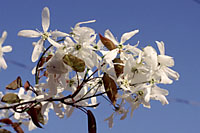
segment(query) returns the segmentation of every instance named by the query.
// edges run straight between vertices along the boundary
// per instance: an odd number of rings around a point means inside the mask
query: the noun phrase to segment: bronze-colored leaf
[[[20,100],[17,94],[12,93],[8,93],[6,94],[2,97],[1,101],[9,104],[18,103],[20,102]]]
[[[121,58],[115,58],[113,61],[113,63],[120,63],[120,64],[114,64],[114,66],[115,72],[117,77],[119,77],[119,74],[120,76],[123,72],[124,66],[123,65],[119,65],[124,63],[123,62],[123,61],[119,59]]]
[[[48,77],[48,72],[46,71],[45,70],[43,75],[46,77]]]
[[[0,129],[0,133],[11,133],[11,132],[5,129]]]
[[[5,124],[10,125],[14,123],[8,118],[2,118],[4,119],[0,119],[0,122]]]
[[[104,37],[100,34],[99,34],[101,42],[102,42],[107,49],[112,50],[116,48],[116,45],[109,39],[105,37]]]
[[[74,71],[79,72],[83,72],[85,69],[85,62],[81,59],[71,54],[66,54],[63,58],[63,62],[71,67]]]
[[[44,63],[45,63],[54,55],[49,55],[46,57],[42,57],[42,58],[39,63],[39,67],[42,67]]]
[[[18,76],[17,79],[12,82],[8,85],[7,84],[6,89],[12,90],[16,90],[18,88],[22,87],[22,81],[20,76]]]
[[[31,85],[30,85],[29,81],[26,81],[24,85],[24,88],[27,92],[29,90]]]
[[[97,127],[96,126],[96,122],[95,118],[93,114],[90,110],[87,110],[88,122],[88,133],[96,133]]]
[[[20,126],[20,124],[18,123],[13,123],[12,126],[14,130],[18,133],[24,133],[24,132]]]
[[[35,106],[30,108],[27,112],[31,117],[31,118],[33,122],[37,127],[42,128],[42,126],[38,123],[44,124],[44,119],[41,113],[41,105],[39,104]]]
[[[116,98],[117,94],[117,87],[115,82],[112,78],[111,79],[107,73],[104,73],[104,75],[102,79],[104,84],[104,87],[108,97],[111,101],[113,104],[114,106],[116,103],[117,96]]]

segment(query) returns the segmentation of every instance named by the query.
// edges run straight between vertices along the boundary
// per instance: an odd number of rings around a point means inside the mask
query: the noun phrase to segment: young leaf
[[[37,127],[42,128],[42,127],[39,123],[39,122],[43,124],[44,124],[44,119],[41,113],[41,105],[36,105],[38,106],[31,107],[27,112],[31,117],[31,118],[33,122]]]
[[[107,73],[104,73],[104,75],[102,79],[104,84],[104,87],[108,97],[111,101],[113,104],[114,106],[116,103],[117,89],[117,87],[114,80],[112,78],[111,79]]]
[[[18,133],[24,133],[24,132],[20,126],[20,124],[18,123],[13,123],[12,126],[14,130]]]
[[[42,57],[41,61],[39,63],[39,67],[42,67],[44,63],[45,63],[54,55],[49,55],[46,57]]]
[[[99,34],[101,42],[102,42],[107,49],[112,50],[116,48],[115,44],[110,40],[108,38],[104,37],[100,34]]]
[[[7,84],[6,89],[12,90],[16,90],[18,88],[22,87],[22,81],[20,76],[18,76],[17,79],[12,82],[8,85]]]
[[[97,129],[96,125],[96,121],[94,116],[92,112],[89,110],[87,110],[88,122],[88,133],[96,133],[96,129]]]
[[[2,97],[1,101],[6,103],[11,104],[20,102],[20,100],[17,94],[12,93],[8,93],[6,94]]]
[[[0,119],[0,122],[5,124],[10,125],[14,123],[8,118],[2,118],[4,119]]]
[[[114,63],[114,69],[115,69],[116,76],[119,77],[119,75],[123,73],[124,66],[119,64],[120,64],[123,64],[123,61],[122,60],[120,60],[120,58],[116,58],[113,60],[113,63]],[[118,64],[115,64],[115,63],[118,63]],[[120,63],[120,64],[119,63]]]
[[[74,71],[79,72],[83,72],[85,69],[85,62],[79,58],[75,56],[74,56],[71,54],[66,54],[63,58],[63,62],[71,67]]]
[[[24,88],[27,92],[29,90],[31,85],[30,85],[29,81],[26,81],[24,85]]]

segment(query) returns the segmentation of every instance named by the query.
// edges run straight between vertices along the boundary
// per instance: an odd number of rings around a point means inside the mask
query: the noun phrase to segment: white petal
[[[137,61],[138,64],[142,62],[142,56],[143,52],[141,51],[140,51],[138,56]]]
[[[139,102],[135,102],[131,104],[131,117],[133,117],[133,114],[134,110],[138,108],[140,104]]]
[[[180,76],[177,72],[167,67],[165,67],[164,70],[170,78],[174,78],[172,79],[178,80]]]
[[[164,95],[154,94],[154,96],[153,94],[151,98],[155,100],[159,100],[162,104],[162,105],[169,104],[168,101]]]
[[[75,108],[73,107],[69,107],[71,108],[66,111],[67,118],[69,118],[72,114]]]
[[[8,52],[12,51],[12,47],[10,46],[6,46],[2,47],[2,49],[3,52]]]
[[[113,123],[114,113],[112,113],[112,115],[104,120],[104,121],[108,121],[109,128],[112,128],[113,127]]]
[[[124,48],[128,51],[132,52],[133,54],[137,55],[142,51],[138,48],[137,47],[139,43],[139,40],[136,45],[133,46],[129,44],[128,45],[124,45]]]
[[[64,41],[64,44],[67,45],[74,45],[74,43],[70,37],[66,37]]]
[[[96,22],[96,20],[89,20],[91,21],[86,21],[77,23],[75,26],[75,27],[79,27],[81,25],[79,24],[84,24]]]
[[[50,24],[50,13],[48,7],[45,7],[42,12],[42,24],[43,30],[45,33],[48,29]]]
[[[14,114],[14,118],[18,120],[20,119],[21,113],[19,113],[15,112]]]
[[[158,69],[157,68],[158,62],[157,58],[157,54],[156,50],[152,47],[150,46],[148,46],[144,48],[145,59],[144,57],[144,59],[147,64],[148,65],[154,70]]]
[[[105,37],[109,39],[116,45],[120,44],[117,42],[119,41],[116,41],[115,37],[113,35],[110,30],[107,29],[105,32]]]
[[[7,67],[7,65],[3,57],[0,57],[0,68],[3,67],[1,68],[6,69]]]
[[[3,44],[7,36],[7,32],[5,30],[2,34],[2,37],[0,39],[0,46]]]
[[[22,30],[18,32],[18,36],[27,37],[33,38],[38,37],[40,37],[42,34],[39,32],[32,30]]]
[[[168,56],[164,55],[158,55],[158,62],[162,65],[170,67],[174,66],[174,62],[173,57]]]
[[[30,120],[29,123],[28,127],[29,131],[33,131],[32,130],[37,128],[33,122],[34,121]]]
[[[56,52],[54,56],[48,61],[46,65],[47,65],[46,67],[48,72],[54,74],[62,74],[68,72],[68,70],[67,65],[64,64],[62,60],[62,55],[63,57],[62,53]]]
[[[136,63],[135,59],[131,56],[130,55],[128,59],[125,63],[124,72],[125,76],[127,73],[128,75],[131,74],[131,70]]]
[[[161,75],[161,79],[160,83],[167,84],[172,84],[173,82],[168,76],[165,71],[164,73],[164,70],[160,70],[159,73],[160,77]]]
[[[32,70],[32,74],[33,76],[36,72],[36,65]]]
[[[64,37],[69,36],[69,34],[59,31],[53,31],[52,33],[51,31],[51,36],[56,37]]]
[[[152,88],[148,87],[146,89],[146,95],[144,97],[145,102],[149,103],[148,102],[150,101],[150,97],[151,89]]]
[[[43,48],[43,41],[41,38],[35,45],[32,55],[32,62],[36,62],[37,61],[39,57],[41,52],[42,52]],[[32,42],[34,43],[36,42]],[[35,44],[33,44],[33,45],[34,45]]]
[[[116,58],[117,54],[119,49],[114,49],[110,51],[104,56],[106,57],[102,58],[108,63],[110,64],[108,65],[112,65],[109,63],[112,63],[112,60]]]
[[[151,108],[151,107],[150,103],[145,102],[141,103],[143,104],[143,107],[150,108]]]
[[[49,37],[47,39],[54,47],[59,48],[62,46],[62,45],[53,40]]]
[[[130,110],[126,110],[124,113],[124,114],[120,119],[120,120],[124,120],[126,118],[129,111]]]
[[[169,94],[168,90],[160,88],[161,87],[155,86],[152,88],[151,94],[156,94],[163,95],[167,96]]]
[[[57,104],[53,102],[52,101],[53,105],[53,109],[58,117],[63,118],[64,117],[64,113],[62,112],[61,108],[59,108],[58,104]]]
[[[165,50],[164,43],[163,41],[159,42],[160,41],[156,41],[157,45],[161,55],[164,55],[165,54]]]
[[[120,44],[122,44],[128,40],[133,36],[139,32],[139,30],[133,30],[135,31],[128,32],[123,34],[121,38]]]

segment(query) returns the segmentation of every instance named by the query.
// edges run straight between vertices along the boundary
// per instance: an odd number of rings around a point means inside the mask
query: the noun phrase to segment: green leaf
[[[9,104],[18,103],[20,102],[20,100],[17,94],[12,93],[8,93],[6,94],[2,97],[1,101]]]
[[[83,72],[85,69],[85,62],[79,58],[71,54],[66,54],[63,58],[63,62],[71,67],[74,71],[79,72]]]

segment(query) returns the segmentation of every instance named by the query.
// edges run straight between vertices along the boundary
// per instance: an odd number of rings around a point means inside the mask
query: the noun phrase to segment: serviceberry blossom
[[[112,65],[112,60],[114,60],[119,52],[120,54],[120,58],[121,60],[125,60],[126,56],[126,52],[129,51],[131,51],[135,53],[135,48],[137,45],[137,44],[134,46],[127,44],[129,45],[124,45],[124,43],[139,32],[139,30],[135,30],[130,32],[124,33],[121,38],[120,42],[117,41],[113,35],[110,30],[106,30],[105,33],[105,37],[109,39],[114,43],[115,47],[114,49],[110,49],[112,50],[107,53],[106,51],[105,55],[104,60],[111,65]]]
[[[43,32],[32,30],[21,30],[18,34],[19,36],[35,38],[36,37],[41,37],[38,42],[33,42],[34,48],[32,55],[32,61],[37,63],[34,69],[35,83],[27,81],[23,86],[20,76],[5,88],[15,92],[4,94],[0,91],[0,97],[2,102],[0,105],[0,117],[7,117],[9,113],[15,119],[9,118],[11,120],[19,122],[27,126],[30,131],[36,128],[41,128],[48,123],[50,109],[60,118],[70,117],[76,109],[86,114],[88,119],[88,132],[96,132],[96,122],[95,117],[89,108],[98,109],[100,103],[99,98],[101,97],[107,100],[114,110],[106,119],[110,128],[114,126],[114,118],[120,116],[120,120],[124,120],[129,114],[133,116],[133,111],[142,105],[147,108],[151,108],[151,100],[156,100],[160,101],[162,105],[169,104],[167,97],[169,93],[166,89],[160,88],[160,84],[172,84],[174,80],[179,80],[179,74],[170,68],[175,65],[173,57],[166,55],[164,42],[160,41],[156,41],[159,52],[159,54],[153,46],[147,46],[142,49],[138,47],[139,41],[135,44],[130,43],[126,44],[124,43],[139,32],[139,30],[134,30],[123,34],[119,43],[108,28],[103,37],[100,33],[98,37],[96,32],[93,28],[82,26],[86,24],[96,22],[95,20],[80,22],[75,25],[71,32],[65,33],[58,31],[48,31],[50,23],[50,15],[49,10],[46,6],[42,12],[42,24]],[[12,50],[11,46],[2,46],[7,34],[6,32],[3,32],[0,42],[0,67],[6,68],[7,66],[3,57],[3,52],[9,52]],[[6,109],[6,115],[1,114],[5,111]],[[8,123],[12,126],[12,122]],[[57,39],[63,37],[59,40]]]
[[[7,32],[5,30],[2,34],[2,37],[0,39],[0,69],[2,67],[4,69],[8,68],[7,67],[7,65],[4,58],[3,57],[4,53],[7,52],[11,52],[12,51],[12,47],[8,45],[9,46],[2,46],[2,45],[4,42],[7,36]]]
[[[40,54],[43,50],[43,42],[44,44],[45,40],[47,40],[53,45],[58,48],[59,47],[61,47],[61,45],[59,44],[51,38],[49,37],[51,36],[55,38],[56,37],[63,37],[68,36],[68,34],[58,31],[57,30],[48,32],[48,31],[50,24],[50,13],[48,7],[45,7],[42,12],[42,24],[43,32],[41,32],[37,30],[36,31],[34,30],[23,30],[19,31],[18,36],[34,38],[41,37],[41,39],[36,42],[33,42],[34,48],[32,55],[32,61],[34,62],[38,60]]]

